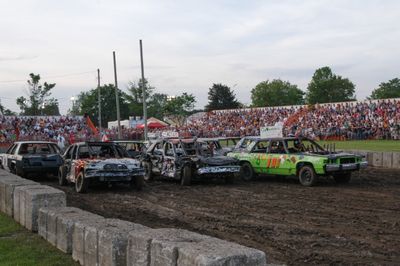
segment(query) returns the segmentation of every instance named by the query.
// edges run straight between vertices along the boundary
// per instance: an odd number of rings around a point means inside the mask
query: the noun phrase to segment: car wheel
[[[303,186],[307,186],[310,187],[314,185],[317,181],[317,176],[312,166],[306,165],[301,167],[298,173],[298,177],[300,182]]]
[[[192,174],[191,167],[189,165],[186,165],[183,167],[183,171],[181,181],[181,185],[185,186],[189,186],[191,183]]]
[[[80,172],[77,177],[76,180],[75,184],[75,188],[76,192],[81,193],[86,193],[89,184],[89,180],[85,178],[83,172]]]
[[[144,174],[144,180],[147,182],[149,182],[153,180],[152,166],[150,162],[143,162]]]
[[[233,184],[234,183],[234,179],[235,177],[232,173],[232,175],[225,176],[225,183],[228,184]]]
[[[342,174],[337,174],[333,175],[333,177],[336,183],[341,184],[349,183],[351,179],[351,173],[340,173]]]
[[[241,176],[242,180],[247,181],[249,181],[253,179],[254,177],[254,172],[253,168],[249,162],[244,162],[241,166]]]
[[[66,173],[65,169],[66,171],[65,167],[61,166],[60,165],[58,173],[58,177],[59,185],[63,186],[67,185]]]
[[[144,183],[144,176],[137,176],[133,178],[135,179],[131,181],[131,183],[135,188],[135,189],[140,191],[141,190],[143,189]]]

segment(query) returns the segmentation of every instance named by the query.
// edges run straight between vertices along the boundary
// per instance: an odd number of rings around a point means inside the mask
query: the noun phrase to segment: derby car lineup
[[[241,163],[241,178],[247,181],[253,179],[257,174],[276,175],[289,176],[293,175],[297,176],[301,184],[305,186],[312,186],[316,184],[319,176],[332,176],[337,183],[346,183],[350,181],[352,172],[367,167],[368,163],[364,160],[362,156],[341,152],[327,151],[315,142],[306,138],[297,138],[293,137],[279,138],[245,137],[237,144],[235,148],[228,156],[238,159]]]
[[[228,183],[233,183],[235,176],[240,175],[243,180],[248,181],[259,175],[297,176],[301,184],[305,186],[312,186],[316,184],[319,176],[332,176],[337,183],[346,183],[350,181],[352,172],[367,167],[367,163],[362,156],[341,152],[326,150],[315,142],[307,138],[283,137],[243,137],[226,157],[224,154],[231,149],[221,145],[218,138],[210,139],[160,139],[152,142],[144,152],[144,143],[135,141],[109,142],[81,142],[70,145],[62,156],[57,145],[53,142],[33,141],[16,141],[4,154],[0,154],[0,167],[23,177],[40,173],[57,175],[60,185],[74,183],[76,192],[85,193],[91,184],[102,183],[110,185],[116,183],[127,183],[138,189],[142,188],[145,181],[151,181],[156,175],[180,181],[181,185],[190,185],[194,179],[207,179],[222,178]],[[136,152],[131,154],[126,151],[129,147]]]
[[[140,190],[143,186],[144,178],[143,180],[144,170],[140,165],[140,161],[129,157],[127,153],[123,148],[116,144],[111,142],[83,142],[76,143],[68,147],[63,156],[64,164],[60,167],[58,175],[60,185],[65,185],[69,182],[75,184],[75,190],[80,193],[86,192],[90,184],[99,183],[105,183],[110,185],[114,183],[128,183]]]
[[[168,139],[155,142],[151,144],[143,160],[143,166],[145,170],[145,177],[146,181],[152,180],[155,175],[159,175],[173,179],[180,180],[182,185],[191,185],[192,179],[213,178],[220,177],[224,178],[227,183],[232,183],[235,175],[240,172],[239,160],[220,155],[213,156],[213,151],[209,147],[206,142],[200,142],[193,139]]]
[[[25,178],[34,173],[51,174],[57,176],[59,166],[62,165],[62,159],[59,153],[60,151],[59,147],[54,142],[36,141],[18,141],[9,147],[9,149],[4,154],[0,154],[0,167],[20,176]]]

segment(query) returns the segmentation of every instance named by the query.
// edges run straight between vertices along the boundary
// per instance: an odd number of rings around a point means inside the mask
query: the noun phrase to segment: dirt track
[[[233,185],[226,185],[222,182],[197,183],[190,187],[182,187],[175,182],[156,181],[148,185],[141,193],[122,186],[107,189],[98,188],[90,190],[88,194],[76,194],[72,187],[60,187],[53,182],[49,183],[67,192],[68,205],[79,207],[107,217],[119,218],[153,227],[172,227],[183,228],[229,240],[265,251],[267,255],[269,263],[302,264],[383,264],[400,265],[400,171],[369,169],[354,175],[350,184],[337,186],[332,180],[322,180],[318,186],[310,188],[302,187],[295,179],[276,178],[272,177],[262,178],[250,183],[237,182]]]

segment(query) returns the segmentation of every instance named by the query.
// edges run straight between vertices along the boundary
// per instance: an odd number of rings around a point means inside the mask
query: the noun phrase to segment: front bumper
[[[240,166],[236,166],[236,165],[231,166],[227,165],[229,166],[213,166],[203,167],[198,169],[197,172],[198,175],[213,174],[232,174],[239,173],[240,171]]]
[[[91,171],[85,172],[85,177],[88,178],[96,179],[97,181],[104,182],[128,182],[135,179],[138,176],[143,176],[144,174],[144,170],[134,170],[136,171],[131,171],[111,172],[95,171]]]
[[[325,171],[328,172],[347,171],[358,170],[367,168],[368,164],[368,162],[366,161],[361,161],[363,162],[356,163],[338,164],[329,164],[325,165]]]

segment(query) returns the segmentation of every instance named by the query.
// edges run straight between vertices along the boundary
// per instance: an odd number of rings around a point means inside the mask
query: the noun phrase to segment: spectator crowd
[[[253,108],[212,111],[189,120],[185,125],[177,127],[170,126],[163,129],[154,129],[149,132],[156,134],[162,131],[177,131],[181,137],[195,136],[200,137],[239,137],[253,135],[259,135],[261,127],[271,126],[282,123],[284,135],[302,135],[317,139],[352,140],[379,139],[400,139],[400,99],[395,99],[324,104],[309,106],[297,106]],[[96,136],[87,124],[84,116],[0,116],[0,144],[9,144],[16,140],[45,140],[69,144],[77,141],[101,139],[101,136]],[[122,133],[122,139],[141,139],[143,135],[143,129],[135,128],[123,128]],[[106,135],[110,139],[117,139],[117,129],[102,129],[101,135]]]

